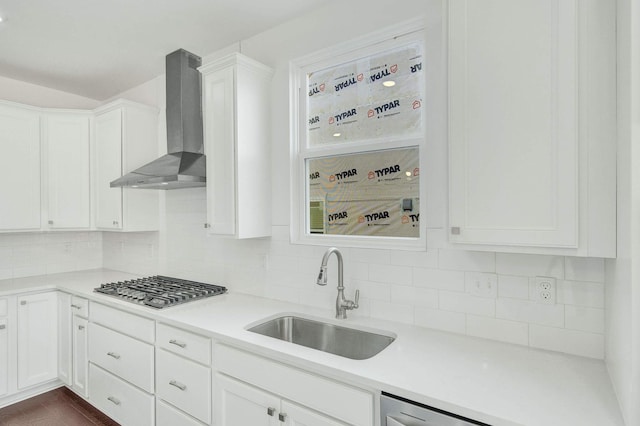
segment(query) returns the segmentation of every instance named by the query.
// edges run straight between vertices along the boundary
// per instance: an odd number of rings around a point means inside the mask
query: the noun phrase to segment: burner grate
[[[209,297],[223,294],[227,291],[226,287],[215,285],[202,283],[159,275],[155,276],[104,284],[93,290],[96,292],[129,301],[135,303],[148,306],[159,309]]]

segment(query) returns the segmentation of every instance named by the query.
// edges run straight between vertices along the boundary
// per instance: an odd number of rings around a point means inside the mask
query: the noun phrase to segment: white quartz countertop
[[[442,332],[386,321],[365,318],[333,319],[333,312],[233,292],[161,310],[141,306],[92,292],[99,284],[132,278],[131,274],[107,270],[93,270],[0,281],[0,296],[17,293],[55,288],[213,337],[219,341],[360,387],[394,394],[493,425],[588,426],[609,426],[624,425],[604,362],[596,360]],[[397,339],[379,354],[367,360],[352,360],[246,331],[246,327],[283,313],[317,318],[340,325],[395,334]]]

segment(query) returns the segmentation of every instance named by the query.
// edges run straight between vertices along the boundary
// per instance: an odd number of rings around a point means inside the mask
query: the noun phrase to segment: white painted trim
[[[301,111],[302,76],[312,70],[322,69],[387,50],[413,42],[424,42],[425,34],[425,18],[419,17],[337,45],[329,47],[290,61],[289,71],[290,79],[290,195],[290,239],[293,244],[323,245],[338,245],[344,247],[353,247],[425,251],[427,246],[426,235],[427,231],[426,220],[420,221],[419,238],[309,234],[306,229],[306,179],[303,158],[325,155],[336,155],[409,146],[418,146],[420,153],[419,165],[422,169],[427,165],[426,121],[426,107],[422,114],[423,131],[421,135],[413,134],[405,138],[369,140],[350,143],[348,147],[329,146],[315,147],[307,147],[302,133],[307,129],[303,122],[306,110]],[[427,211],[426,195],[426,173],[420,173],[420,212],[426,215]]]

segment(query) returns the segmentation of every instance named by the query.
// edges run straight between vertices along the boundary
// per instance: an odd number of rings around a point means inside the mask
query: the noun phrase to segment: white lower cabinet
[[[9,367],[8,362],[9,354],[9,350],[8,327],[8,321],[6,317],[0,317],[0,397],[6,395],[8,392],[8,379]]]
[[[61,292],[58,296],[58,377],[65,385],[73,390],[78,394],[86,398],[88,394],[87,389],[88,365],[88,319],[88,307],[89,303],[87,299]]]
[[[333,419],[262,390],[221,374],[217,374],[215,379],[216,387],[215,400],[216,424],[224,426],[279,426],[283,424],[287,426],[343,426],[348,425]]]
[[[154,371],[155,373],[154,336],[155,321],[100,304],[92,303],[88,325],[88,345],[89,367],[88,388],[89,402],[119,423],[124,426],[151,426],[155,424]]]
[[[72,327],[72,351],[73,365],[72,376],[72,386],[75,391],[84,397],[88,397],[88,320],[77,316],[73,316]]]
[[[199,420],[207,424],[211,422],[211,372],[209,368],[192,361],[185,359],[159,348],[156,355],[156,396],[160,398]]]
[[[156,399],[156,426],[203,426],[203,423],[200,422],[183,413],[175,408],[159,399]]]
[[[214,409],[216,426],[265,425],[278,425],[283,421],[285,425],[326,426],[348,425],[374,426],[374,398],[372,392],[357,388],[225,345],[217,344],[214,349],[215,366],[217,370],[214,380]]]
[[[329,418],[309,409],[298,405],[284,399],[281,404],[281,411],[283,414],[285,426],[345,426],[346,424]]]
[[[154,398],[153,396],[122,380],[99,367],[91,363],[89,367],[90,387],[90,400],[92,404],[123,426],[149,426],[154,425]]]
[[[280,398],[249,385],[220,374],[215,375],[215,424],[223,426],[243,426],[247,425],[260,426],[275,426],[279,425],[278,416],[280,405]]]
[[[72,374],[73,365],[72,342],[72,320],[73,316],[71,310],[71,295],[67,293],[61,292],[58,295],[58,377],[65,385],[72,386],[73,379]]]
[[[58,304],[56,291],[18,296],[17,300],[18,324],[17,355],[18,363],[18,389],[22,389],[51,380],[56,379],[58,375],[58,319],[57,312]]]
[[[154,386],[154,350],[153,346],[94,323],[89,323],[89,330],[90,337],[89,356],[90,361],[115,375],[148,392],[153,394]]]

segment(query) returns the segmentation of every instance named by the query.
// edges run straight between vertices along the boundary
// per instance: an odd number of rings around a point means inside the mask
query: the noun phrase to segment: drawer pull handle
[[[110,395],[107,399],[112,402],[112,403],[116,405],[120,405],[122,403],[116,398],[111,396]]]
[[[28,303],[26,301],[22,300],[20,303],[20,305],[25,305]]]
[[[281,412],[278,416],[280,422],[285,422],[287,417],[287,414],[282,413]]]
[[[72,308],[80,310],[82,307],[79,305],[71,304],[71,306]]]
[[[168,383],[171,385],[178,388],[182,391],[184,391],[186,390],[187,386],[178,382],[174,380],[172,380]]]
[[[78,331],[79,330],[81,331],[85,329],[85,326],[79,325],[78,327]]]
[[[120,359],[120,355],[116,353],[112,352],[108,352],[107,355],[112,357],[116,359]]]
[[[180,347],[180,348],[184,348],[188,345],[186,343],[180,342],[174,339],[171,339],[169,342],[169,343]]]
[[[6,329],[6,324],[0,324],[0,330],[2,330]]]
[[[274,416],[275,412],[275,408],[269,407],[267,410],[267,414],[270,416]]]

